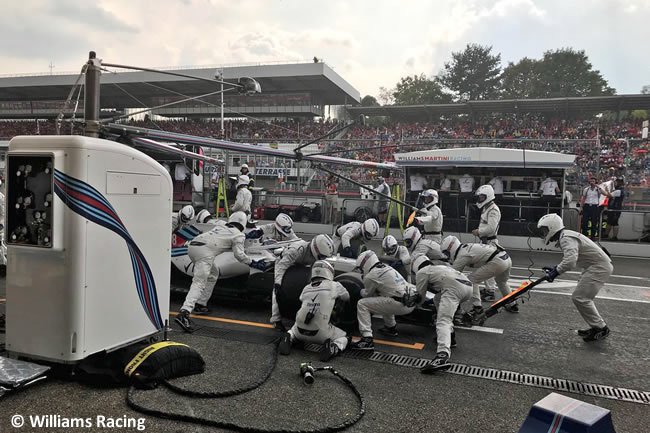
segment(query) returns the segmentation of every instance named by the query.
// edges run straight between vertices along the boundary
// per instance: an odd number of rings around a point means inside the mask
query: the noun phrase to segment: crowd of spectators
[[[521,119],[511,118],[495,118],[473,122],[458,119],[441,122],[409,123],[397,122],[389,125],[352,127],[337,136],[337,140],[322,142],[318,147],[330,151],[338,151],[337,156],[351,159],[375,161],[393,161],[395,153],[432,148],[463,147],[476,145],[515,148],[523,146],[529,149],[577,154],[576,168],[569,173],[579,183],[585,183],[589,176],[605,177],[614,173],[625,176],[628,183],[635,185],[647,185],[650,172],[649,143],[641,140],[641,121],[625,120],[617,122],[603,119],[581,120],[546,120],[532,116]],[[335,121],[312,122],[289,120],[266,122],[250,120],[226,120],[224,127],[226,139],[238,141],[260,142],[271,141],[279,142],[304,141],[324,135],[338,126]],[[207,137],[222,137],[220,120],[174,120],[152,121],[148,118],[140,121],[129,121],[131,125]],[[56,133],[54,121],[0,121],[0,136],[7,139],[17,135],[36,134],[47,135]],[[549,140],[578,139],[588,140],[583,142],[557,142]],[[70,125],[64,124],[61,133],[70,133]],[[500,140],[527,139],[526,143]],[[365,173],[359,172],[359,179]]]

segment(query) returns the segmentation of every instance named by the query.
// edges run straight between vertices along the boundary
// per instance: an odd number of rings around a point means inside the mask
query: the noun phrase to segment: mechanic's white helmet
[[[277,230],[280,234],[284,236],[290,236],[293,232],[292,228],[293,226],[293,221],[289,215],[281,213],[276,216],[275,222],[275,226]]]
[[[379,230],[379,225],[376,219],[372,218],[363,222],[361,229],[363,236],[365,240],[370,240],[376,236]]]
[[[178,212],[177,216],[179,224],[183,225],[184,224],[188,224],[195,216],[195,212],[194,208],[190,205],[186,205]]]
[[[376,179],[379,184],[383,184],[385,180],[383,176],[377,176],[377,178]]]
[[[320,234],[315,237],[310,243],[310,247],[313,257],[318,260],[322,260],[329,257],[333,256],[334,252],[334,243],[329,235],[324,234]]]
[[[196,214],[196,219],[198,223],[208,223],[206,222],[213,218],[209,211],[206,209],[202,209],[204,210],[199,211],[197,215]]]
[[[437,191],[433,189],[428,189],[424,191],[421,194],[423,198],[424,202],[427,206],[431,206],[437,204],[439,200],[439,197]]]
[[[379,263],[379,260],[374,251],[369,250],[365,251],[358,256],[356,263],[356,267],[361,270],[362,274],[366,274],[370,271],[372,267]]]
[[[228,224],[237,224],[238,226],[237,228],[241,231],[243,231],[247,224],[247,215],[242,211],[238,211],[231,214],[228,220]]]
[[[537,226],[541,231],[540,235],[544,240],[547,245],[555,235],[565,228],[562,219],[558,214],[553,213],[542,216],[539,221]]]
[[[420,239],[421,239],[422,235],[419,229],[414,226],[412,226],[403,231],[403,241],[406,247],[411,250],[416,246]]]
[[[451,235],[446,237],[445,237],[440,245],[441,253],[445,255],[449,258],[451,262],[453,262],[453,258],[461,244],[457,237]]]
[[[312,281],[315,278],[320,277],[330,281],[334,279],[334,274],[335,272],[333,266],[329,263],[323,260],[318,260],[312,265],[311,272],[311,277]]]
[[[478,208],[481,209],[487,204],[491,202],[495,199],[495,195],[493,187],[490,185],[482,185],[476,190],[475,194],[478,198],[477,203]]]
[[[411,270],[412,274],[417,274],[417,273],[421,268],[432,264],[430,260],[426,255],[422,254],[423,255],[419,255],[412,259],[411,264]]]
[[[237,181],[237,187],[239,187],[242,185],[249,185],[250,181],[250,180],[249,176],[245,175],[239,175]]]
[[[249,170],[249,167],[247,163],[245,163],[241,165],[240,170],[240,171],[245,168],[247,170]]]
[[[382,241],[382,248],[385,254],[389,255],[393,255],[396,253],[399,246],[397,241],[395,237],[391,235],[387,235]]]

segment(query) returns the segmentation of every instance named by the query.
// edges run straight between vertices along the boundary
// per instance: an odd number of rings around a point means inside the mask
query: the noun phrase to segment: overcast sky
[[[321,58],[364,95],[378,96],[379,86],[392,87],[402,76],[423,73],[435,75],[454,52],[473,42],[493,46],[495,52],[501,53],[504,66],[523,57],[540,58],[545,50],[566,47],[585,50],[593,64],[619,93],[638,93],[643,85],[650,83],[650,0],[512,0],[346,1],[274,0],[258,1],[236,0],[155,0],[57,1],[3,0],[0,20],[3,36],[0,40],[0,74],[47,71],[50,60],[55,64],[54,72],[78,71],[92,49],[106,61],[143,66],[166,66],[232,64]]]

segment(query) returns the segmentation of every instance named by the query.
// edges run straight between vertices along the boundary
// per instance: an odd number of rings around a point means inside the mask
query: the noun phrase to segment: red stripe
[[[570,404],[563,409],[557,414],[560,415],[556,418],[550,433],[556,433],[559,431],[558,429],[565,415],[583,403],[583,402],[576,400]]]
[[[153,311],[151,307],[151,304],[149,296],[148,287],[145,275],[144,274],[144,270],[140,259],[138,255],[134,252],[138,266],[141,279],[143,288],[143,291],[145,295],[145,301],[149,315],[152,319],[154,316]]]
[[[106,213],[117,221],[123,226],[122,222],[116,214],[102,203],[92,198],[77,191],[73,190],[68,186],[64,184],[57,180],[54,181],[69,195],[74,198],[76,198]]]

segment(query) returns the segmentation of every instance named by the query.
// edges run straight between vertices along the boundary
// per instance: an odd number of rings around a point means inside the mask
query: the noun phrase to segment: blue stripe
[[[55,193],[73,211],[95,223],[110,230],[125,240],[129,251],[136,288],[141,304],[150,320],[159,330],[163,327],[153,275],[149,266],[144,256],[122,223],[107,199],[91,186],[70,177],[55,169],[55,179],[66,187],[80,194],[94,199],[101,203],[115,215],[115,217],[110,214],[68,194],[63,188],[55,183]],[[144,279],[139,271],[141,266]],[[147,305],[147,296],[150,301]]]

